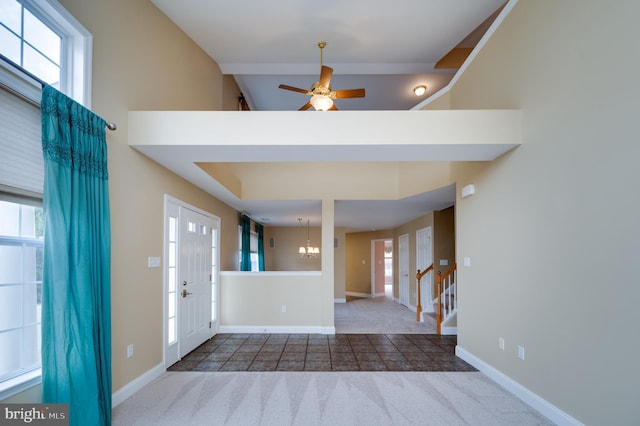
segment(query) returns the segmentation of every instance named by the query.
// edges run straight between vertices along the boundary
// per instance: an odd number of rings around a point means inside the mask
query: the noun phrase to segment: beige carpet
[[[435,334],[436,330],[435,317],[428,315],[424,315],[424,322],[416,322],[416,313],[386,297],[378,297],[376,298],[362,298],[353,300],[346,303],[335,303],[334,310],[335,328],[337,334]]]
[[[113,412],[113,425],[195,426],[206,425],[328,425],[332,426],[353,425],[472,425],[476,426],[513,425],[552,425],[547,419],[479,372],[167,372],[115,408]],[[395,334],[434,333],[435,321],[429,316],[424,323],[415,322],[415,313],[387,298],[382,297],[374,299],[360,299],[344,304],[335,304],[335,324],[337,333],[360,334]]]
[[[329,425],[333,426],[348,425],[492,425],[548,425],[552,424],[538,413],[480,373],[444,373],[354,372],[348,373],[326,372],[255,372],[232,373],[210,372],[176,372],[166,374],[113,409],[113,425],[191,426],[196,425]]]

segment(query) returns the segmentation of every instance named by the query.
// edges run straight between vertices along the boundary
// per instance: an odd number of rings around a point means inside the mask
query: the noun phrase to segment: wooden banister
[[[430,271],[434,269],[434,267],[433,262],[428,268],[421,272],[421,271],[422,270],[418,269],[416,274],[417,284],[417,294],[416,321],[420,322],[420,317],[422,310],[421,302],[421,298],[420,281],[424,275],[425,275]]]

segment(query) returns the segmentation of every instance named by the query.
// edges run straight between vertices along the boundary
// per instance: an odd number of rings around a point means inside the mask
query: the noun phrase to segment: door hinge
[[[210,330],[212,327],[212,323],[213,322],[209,321],[209,326]]]
[[[209,280],[211,283],[212,279],[212,274],[210,274],[209,276]]]

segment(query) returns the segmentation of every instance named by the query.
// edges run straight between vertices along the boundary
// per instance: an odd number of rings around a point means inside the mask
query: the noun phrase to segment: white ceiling
[[[320,51],[316,43],[321,40],[328,42],[323,54],[323,63],[334,70],[331,84],[333,89],[366,88],[366,98],[335,100],[339,110],[409,110],[449,83],[456,69],[434,70],[435,63],[464,40],[472,45],[478,40],[464,39],[503,4],[505,0],[398,0],[393,2],[376,0],[326,0],[322,2],[303,0],[248,0],[240,1],[218,0],[150,0],[216,61],[224,74],[233,75],[253,111],[294,111],[308,101],[308,96],[277,88],[280,83],[307,89],[318,79],[320,65]],[[354,201],[344,200],[336,202],[336,226],[344,226],[350,229],[389,229],[428,212],[452,205],[455,200],[455,187],[448,188],[398,201]],[[320,202],[255,202],[236,200],[231,205],[268,224],[287,224],[297,226],[297,216],[309,217],[318,224],[320,215]],[[427,84],[427,93],[418,99],[411,90],[418,84]],[[278,161],[290,161],[284,152]],[[337,153],[334,161],[341,161]],[[306,113],[319,113],[311,109]]]
[[[394,1],[368,0],[326,0],[321,2],[305,0],[248,0],[240,1],[218,0],[151,0],[154,4],[172,20],[219,64],[222,73],[234,76],[253,110],[296,110],[306,102],[307,96],[277,88],[280,83],[307,89],[318,79],[320,68],[320,50],[316,44],[321,40],[328,42],[323,54],[323,63],[333,69],[332,89],[366,88],[365,99],[337,100],[338,109],[377,110],[408,110],[447,84],[456,70],[435,70],[434,65],[502,5],[506,0],[398,0]],[[411,90],[418,84],[427,84],[428,91],[418,99]]]

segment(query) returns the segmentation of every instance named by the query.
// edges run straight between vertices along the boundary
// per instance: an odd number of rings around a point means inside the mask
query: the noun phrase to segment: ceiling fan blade
[[[347,98],[358,98],[365,97],[365,90],[366,89],[362,88],[360,89],[335,90],[335,97],[336,99]]]
[[[278,86],[281,89],[288,90],[304,94],[308,94],[308,90],[303,89],[295,87],[282,84]]]
[[[300,108],[299,111],[305,111],[311,107],[313,105],[309,102],[308,102]]]
[[[338,109],[335,104],[327,110],[331,111],[337,111]]]
[[[326,87],[324,88],[329,88],[331,78],[333,73],[333,69],[327,66],[322,65],[324,66],[321,67],[321,72],[319,80],[319,86]]]

